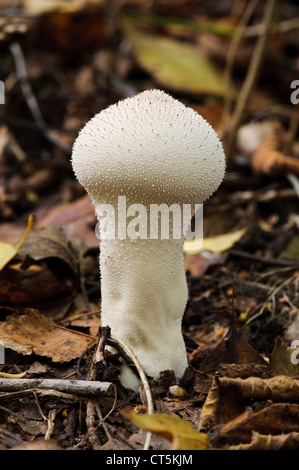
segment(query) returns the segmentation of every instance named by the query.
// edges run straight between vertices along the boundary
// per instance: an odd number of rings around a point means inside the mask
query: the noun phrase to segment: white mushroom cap
[[[149,90],[119,102],[102,111],[91,119],[84,127],[74,144],[72,162],[75,173],[79,181],[86,189],[94,201],[101,201],[101,203],[113,203],[120,194],[126,195],[128,203],[157,204],[162,202],[166,204],[199,204],[212,195],[223,179],[225,170],[225,159],[222,146],[214,130],[203,117],[162,91],[158,90]]]
[[[212,127],[196,112],[159,90],[149,90],[118,103],[101,112],[88,122],[79,135],[73,147],[72,163],[77,178],[89,193],[99,217],[99,205],[110,204],[117,210],[118,196],[125,196],[127,204],[143,204],[147,209],[150,204],[179,204],[200,204],[217,189],[223,178],[225,170],[225,158],[221,143]],[[112,334],[121,339],[133,349],[146,373],[157,379],[161,370],[172,369],[179,380],[187,367],[187,356],[181,328],[181,324],[188,294],[183,261],[183,235],[179,239],[102,239],[100,257],[102,304],[102,325],[111,327]],[[122,368],[121,380],[124,385],[136,388],[136,382],[129,370]]]

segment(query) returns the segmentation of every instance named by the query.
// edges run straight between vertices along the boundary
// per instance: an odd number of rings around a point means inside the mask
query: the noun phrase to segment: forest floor
[[[12,7],[12,2],[3,2],[0,24],[0,77],[5,87],[5,102],[0,107],[0,339],[5,348],[0,366],[0,449],[143,449],[148,431],[152,432],[150,449],[299,449],[299,353],[295,353],[299,338],[299,168],[298,99],[295,93],[299,76],[298,7],[289,1],[269,16],[274,25],[266,38],[267,12],[273,2],[267,1],[265,9],[251,0],[246,8],[231,8],[231,2],[202,1],[200,8],[191,0],[176,2],[114,2],[114,8],[107,7],[106,1],[81,2],[73,0],[56,11],[57,2],[27,1]],[[195,253],[184,253],[189,296],[182,327],[188,355],[189,366],[179,388],[170,372],[163,374],[158,384],[149,378],[150,395],[154,410],[153,420],[148,421],[149,395],[142,386],[138,392],[125,389],[119,383],[120,362],[118,357],[104,351],[96,368],[94,363],[100,325],[99,241],[95,234],[96,217],[90,199],[74,177],[70,161],[73,143],[79,131],[92,116],[111,104],[148,88],[160,88],[193,108],[208,120],[223,140],[227,155],[227,172],[220,189],[204,204],[204,246]],[[88,388],[88,378],[109,384],[95,391]],[[71,387],[75,379],[82,383],[80,391]],[[249,69],[256,79],[250,83]]]

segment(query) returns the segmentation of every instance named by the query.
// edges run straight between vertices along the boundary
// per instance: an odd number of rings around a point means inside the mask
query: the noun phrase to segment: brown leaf
[[[275,435],[264,435],[257,432],[253,432],[251,442],[247,444],[234,445],[226,447],[226,450],[294,450],[298,449],[299,443],[299,432],[292,432],[287,434]]]
[[[5,348],[9,348],[23,355],[29,355],[34,354],[49,357],[55,362],[67,362],[79,357],[94,340],[91,336],[61,327],[51,322],[37,311],[32,309],[27,309],[25,315],[18,315],[14,314],[7,318],[5,322],[0,323],[0,338]]]
[[[221,427],[221,435],[241,441],[249,441],[253,430],[263,434],[270,434],[274,435],[282,433],[295,432],[299,431],[299,404],[290,404],[278,403],[276,404],[272,404],[254,413],[251,411],[247,410],[236,418],[225,425]]]
[[[209,252],[205,250],[204,252],[195,254],[186,254],[184,257],[184,262],[185,270],[190,272],[194,276],[202,276],[207,270],[210,266],[224,263],[224,257],[216,253]]]
[[[22,247],[18,252],[18,257],[22,259],[24,268],[29,266],[37,262],[47,262],[52,269],[57,266],[57,262],[62,262],[65,267],[67,267],[71,275],[75,277],[77,276],[77,255],[70,243],[67,239],[61,228],[54,226],[50,226],[36,233],[31,233]]]
[[[285,375],[291,378],[299,379],[299,364],[293,364],[291,355],[297,350],[295,348],[287,347],[284,343],[281,338],[277,337],[275,341],[275,345],[273,350],[269,358],[270,363],[269,368],[270,375],[274,376],[281,375]]]
[[[202,363],[198,364],[198,367],[203,374],[217,369],[221,363],[253,364],[265,364],[264,360],[260,355],[245,339],[241,337],[240,333],[232,326],[228,331],[224,338],[218,344],[203,361]],[[195,360],[195,356],[194,354],[193,360]]]
[[[26,270],[20,269],[17,265],[13,265],[0,272],[0,301],[3,302],[26,304],[34,302],[43,299],[53,299],[54,297],[63,295],[70,296],[72,292],[70,286],[67,282],[63,282],[54,275],[51,270],[37,266],[33,266]],[[60,297],[60,306],[62,302]]]
[[[36,213],[36,227],[40,229],[53,225],[63,227],[68,237],[76,238],[82,241],[87,245],[98,246],[98,240],[95,234],[94,228],[96,223],[95,211],[89,196],[87,194],[86,196],[66,204],[59,204],[46,212],[42,209]]]
[[[287,404],[299,402],[299,381],[291,379],[285,376],[277,376],[270,379],[264,379],[257,377],[251,377],[246,379],[234,378],[215,378],[204,405],[202,409],[199,426],[199,430],[209,428],[217,424],[223,425],[228,423],[243,413],[248,403],[254,400],[259,401],[271,400],[275,402],[286,402]]]
[[[223,376],[233,378],[240,378],[244,379],[253,376],[261,376],[264,372],[264,366],[260,365],[250,364],[226,364],[224,363],[219,365],[218,372],[219,376]]]
[[[287,173],[293,173],[299,176],[299,160],[294,158],[290,156],[284,155],[279,149],[279,139],[275,137],[271,137],[262,141],[252,155],[252,166],[254,171],[259,174],[264,174],[273,177],[281,176]]]

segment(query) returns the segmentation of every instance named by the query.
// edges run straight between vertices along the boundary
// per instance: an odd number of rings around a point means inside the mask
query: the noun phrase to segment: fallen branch
[[[90,397],[92,396],[97,397],[100,395],[112,396],[114,392],[114,388],[112,384],[108,382],[73,380],[51,379],[0,379],[0,392],[15,392],[31,390],[54,390],[60,392],[72,394],[83,397],[86,396]],[[0,398],[4,395],[0,395]]]

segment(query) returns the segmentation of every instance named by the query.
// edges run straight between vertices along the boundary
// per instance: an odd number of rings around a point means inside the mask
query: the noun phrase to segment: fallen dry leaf
[[[277,137],[271,137],[263,140],[253,153],[251,159],[253,171],[258,174],[264,174],[273,177],[281,176],[290,173],[299,175],[299,160],[290,156],[284,154],[279,150],[280,142]]]
[[[235,419],[243,413],[249,402],[270,400],[277,403],[283,403],[290,404],[298,402],[299,398],[299,381],[291,379],[285,376],[277,376],[270,379],[263,379],[259,377],[252,377],[245,379],[220,377],[222,378],[215,378],[204,405],[202,409],[199,425],[200,430],[211,429],[212,426],[224,425]]]
[[[64,204],[60,203],[49,210],[44,211],[43,207],[42,209],[36,213],[36,229],[42,229],[51,225],[59,226],[64,228],[65,233],[68,238],[78,239],[82,241],[87,245],[94,246],[98,246],[98,240],[95,233],[96,218],[94,208],[89,196],[87,195],[74,201]]]
[[[62,280],[55,276],[51,270],[47,268],[34,265],[25,270],[20,268],[20,265],[11,265],[0,271],[0,301],[16,304],[31,304],[42,299],[51,299],[51,303],[55,297],[60,296],[59,299],[60,307],[62,307],[63,302],[61,296],[63,295],[68,297],[73,296],[71,286],[66,280],[68,279]],[[49,306],[49,302],[45,306]]]
[[[257,432],[253,431],[252,436],[250,443],[229,446],[225,448],[228,450],[293,450],[298,449],[299,443],[299,432],[292,432],[287,434],[273,435],[264,435]]]
[[[276,403],[267,405],[262,409],[255,412],[251,410],[247,410],[237,417],[221,427],[221,436],[229,439],[229,440],[245,442],[250,441],[251,435],[253,430],[260,433],[274,435],[292,432],[299,432],[299,405],[291,403]]]
[[[171,450],[206,450],[209,446],[209,440],[206,434],[200,433],[193,428],[191,424],[176,416],[160,413],[154,413],[150,415],[146,414],[135,414],[131,412],[123,412],[124,416],[127,418],[136,426],[163,437],[171,441]]]
[[[275,345],[273,350],[269,358],[269,372],[271,376],[284,375],[295,379],[299,379],[299,363],[295,364],[292,360],[292,355],[296,350],[296,348],[287,347],[284,343],[282,339],[278,337],[275,341]]]
[[[197,350],[193,351],[191,364],[196,368],[197,368],[203,373],[205,373],[217,370],[220,364],[227,364],[231,363],[236,364],[265,364],[264,360],[260,355],[240,334],[234,327],[231,327],[220,341],[207,355],[201,363],[198,358],[202,357],[202,351],[200,347],[197,354]]]
[[[202,251],[204,252],[193,254],[195,255],[186,254],[184,258],[184,264],[185,270],[190,272],[194,276],[202,276],[207,270],[211,266],[224,263],[224,258],[217,253],[213,253],[206,251]]]
[[[61,327],[51,322],[37,311],[32,309],[27,309],[25,315],[20,315],[14,314],[8,317],[5,322],[0,323],[0,338],[5,348],[12,349],[20,354],[27,355],[34,354],[49,357],[55,362],[67,362],[79,357],[94,340],[91,336]]]
[[[57,268],[58,261],[63,263],[69,270],[72,276],[76,277],[78,272],[77,261],[77,254],[60,227],[50,226],[40,231],[30,234],[20,250],[18,250],[18,257],[22,259],[24,268],[36,263],[43,261],[43,262],[47,262],[52,269]]]

